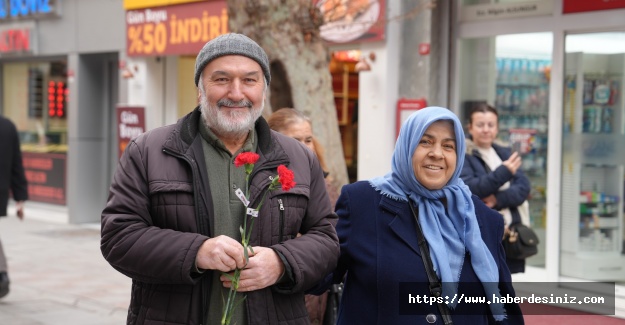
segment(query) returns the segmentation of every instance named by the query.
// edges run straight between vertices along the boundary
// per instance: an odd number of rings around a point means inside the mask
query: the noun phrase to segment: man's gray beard
[[[232,137],[237,137],[246,136],[254,127],[256,121],[262,114],[264,107],[264,101],[261,103],[260,108],[254,108],[250,102],[246,100],[239,102],[232,102],[222,99],[214,106],[209,103],[204,92],[200,93],[200,106],[203,119],[206,125],[217,135]],[[230,111],[227,109],[221,110],[218,106],[225,104],[233,106],[244,106],[251,107],[249,111],[243,112]],[[240,119],[243,116],[244,118],[241,122]],[[236,121],[231,120],[232,116]],[[229,114],[231,118],[225,116]]]

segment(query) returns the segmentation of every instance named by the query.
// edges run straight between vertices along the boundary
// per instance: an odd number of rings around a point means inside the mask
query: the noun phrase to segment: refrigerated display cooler
[[[625,156],[625,108],[622,96],[625,90],[623,86],[623,75],[625,71],[625,56],[620,54],[567,53],[566,58],[566,68],[564,107],[562,184],[561,263],[561,275],[601,281],[625,281],[625,262],[623,238],[624,229],[623,216],[623,188]]]

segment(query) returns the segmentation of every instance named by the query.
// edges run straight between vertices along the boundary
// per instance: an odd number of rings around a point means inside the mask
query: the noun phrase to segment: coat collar
[[[387,224],[390,230],[398,236],[404,244],[408,245],[417,255],[421,256],[416,233],[416,225],[408,202],[403,201],[398,201],[382,195],[379,206],[383,210],[389,213],[392,217],[381,221]]]
[[[379,205],[380,209],[385,211],[393,216],[382,221],[383,224],[387,224],[390,230],[398,236],[404,244],[408,245],[417,255],[421,256],[416,231],[416,224],[409,205],[408,202],[398,201],[382,195]],[[484,231],[483,226],[478,216],[478,224],[481,232]]]
[[[477,149],[477,145],[473,142],[471,138],[467,137],[465,140],[466,150],[466,154],[469,155],[473,155],[479,157],[481,157],[481,155]],[[501,141],[497,139],[493,142],[492,146],[499,155],[501,148],[506,147],[507,145]]]
[[[201,111],[198,105],[193,111],[178,120],[173,131],[169,135],[163,146],[165,148],[183,154],[188,150],[198,134],[198,124],[201,117]],[[271,136],[271,131],[265,119],[261,116],[255,123],[255,127],[257,132],[259,149],[264,153],[267,153],[271,152],[275,144]]]

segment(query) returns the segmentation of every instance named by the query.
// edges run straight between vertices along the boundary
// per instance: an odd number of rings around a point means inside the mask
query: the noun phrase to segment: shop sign
[[[314,0],[322,15],[324,24],[320,28],[320,34],[321,38],[330,43],[338,44],[359,43],[383,40],[385,35],[386,15],[386,0],[362,0],[340,1]]]
[[[469,21],[496,20],[525,17],[551,15],[553,14],[554,2],[553,0],[542,0],[538,1],[534,1],[507,3],[467,5],[462,6],[462,9],[460,15],[460,21],[467,22]]]
[[[397,101],[396,120],[396,135],[398,137],[401,126],[410,115],[415,112],[426,107],[427,105],[427,101],[425,98],[411,99],[401,98]]]
[[[33,43],[31,38],[33,34],[31,28],[23,28],[19,29],[8,29],[0,30],[0,54],[17,53],[32,53],[32,45]]]
[[[25,18],[38,18],[58,15],[60,0],[0,0],[0,21],[3,20]]]
[[[117,106],[117,112],[118,130],[117,134],[118,138],[118,156],[121,157],[130,141],[134,138],[145,132],[145,108],[143,107]]]
[[[593,11],[603,10],[607,10],[621,8],[625,8],[625,0],[563,0],[563,14],[573,13]]]
[[[60,154],[23,152],[22,155],[26,178],[28,182],[28,188],[29,200],[48,203],[66,205],[66,154]]]
[[[124,9],[129,10],[145,8],[150,8],[164,6],[169,6],[173,5],[194,2],[205,1],[207,0],[124,0]]]
[[[126,12],[127,41],[127,56],[174,55],[180,55],[197,54],[206,42],[220,35],[228,32],[228,18],[226,2],[222,1],[210,2],[192,3],[166,7],[131,10]]]

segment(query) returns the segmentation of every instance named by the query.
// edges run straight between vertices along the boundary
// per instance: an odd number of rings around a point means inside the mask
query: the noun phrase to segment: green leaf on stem
[[[224,273],[226,272],[223,273],[221,274],[229,280],[233,282],[235,281],[235,280],[234,276],[228,273]]]

